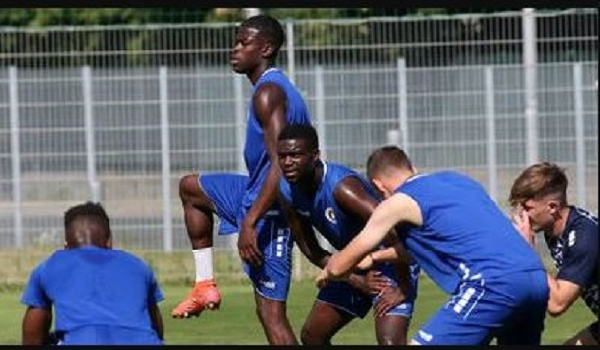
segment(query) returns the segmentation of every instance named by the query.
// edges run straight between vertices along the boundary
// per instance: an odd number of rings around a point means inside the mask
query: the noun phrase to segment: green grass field
[[[250,285],[245,281],[232,281],[219,285],[224,299],[220,310],[215,312],[206,312],[198,318],[183,320],[169,318],[170,311],[174,306],[188,291],[189,286],[178,285],[170,283],[163,286],[166,299],[160,304],[165,322],[165,337],[168,344],[232,344],[236,345],[255,344],[260,345],[266,343],[262,330],[255,316],[253,296]],[[14,287],[4,288],[0,293],[0,344],[20,344],[21,321],[25,307],[19,303],[22,288]],[[591,322],[594,318],[579,300],[567,313],[558,318],[547,318],[543,344],[558,344]],[[310,278],[292,284],[288,306],[288,314],[296,334],[299,334],[303,321],[311,306],[317,291]],[[421,279],[415,313],[410,330],[411,335],[445,300],[445,295],[426,277]],[[369,314],[365,319],[353,321],[333,339],[333,344],[362,344],[371,345],[376,344],[372,318]]]

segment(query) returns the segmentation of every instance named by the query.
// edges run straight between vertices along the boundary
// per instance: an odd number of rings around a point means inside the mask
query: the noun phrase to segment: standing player
[[[161,345],[163,336],[162,318],[157,304],[163,297],[152,270],[140,259],[127,252],[111,249],[111,233],[108,216],[99,204],[90,202],[70,208],[65,214],[65,249],[54,252],[50,257],[35,268],[31,275],[21,301],[28,306],[22,325],[22,345],[49,345],[49,332],[52,321],[52,307],[55,314],[55,334],[60,345]]]
[[[321,161],[319,157],[318,135],[311,125],[289,125],[280,133],[277,150],[280,166],[284,176],[279,182],[280,200],[297,245],[312,263],[321,268],[325,266],[331,254],[319,246],[312,226],[317,228],[335,249],[341,250],[363,227],[379,202],[372,188],[357,172],[336,163]],[[348,282],[334,282],[321,290],[303,327],[301,337],[302,343],[308,345],[329,345],[332,337],[355,317],[363,318],[374,303],[376,315],[375,323],[378,343],[386,345],[405,345],[409,323],[412,314],[419,268],[401,263],[402,276],[406,277],[405,293],[401,293],[393,264],[377,265],[375,277],[369,289],[369,279],[363,275],[352,274]],[[403,304],[403,295],[408,296]],[[377,293],[384,298],[376,297]]]
[[[173,317],[185,317],[196,316],[206,308],[218,308],[221,298],[213,277],[213,216],[213,212],[221,219],[220,234],[230,234],[239,231],[238,246],[240,257],[245,263],[245,269],[254,286],[257,314],[270,344],[297,344],[296,340],[286,315],[286,301],[290,284],[292,240],[284,218],[276,200],[280,170],[277,164],[276,144],[279,133],[288,124],[310,124],[309,112],[300,93],[279,69],[272,66],[283,42],[284,32],[279,22],[270,16],[259,15],[247,19],[239,27],[231,57],[231,64],[235,72],[246,75],[254,87],[249,106],[244,156],[249,176],[232,174],[188,175],[180,180],[180,197],[183,205],[185,225],[192,245],[196,270],[196,282],[190,294],[172,312]]]
[[[526,244],[513,225],[477,182],[463,175],[450,171],[444,171],[427,174],[417,174],[405,153],[397,147],[383,147],[372,153],[367,162],[368,176],[386,198],[377,207],[363,230],[338,254],[333,255],[317,280],[321,286],[329,279],[341,279],[376,246],[394,226],[407,250],[436,284],[452,297],[416,333],[410,343],[428,345],[470,345],[487,344],[496,336],[498,344],[539,344],[544,323],[548,293],[548,289],[544,267],[534,250]]]
[[[544,162],[530,166],[521,173],[514,182],[508,199],[515,210],[513,218],[524,238],[534,247],[535,231],[542,231],[557,270],[557,276],[547,275],[550,292],[547,309],[550,315],[555,317],[564,313],[580,296],[597,319],[600,308],[600,299],[598,285],[598,219],[586,210],[567,204],[567,192],[568,180],[563,170],[554,164]],[[599,345],[598,320],[579,332],[564,344],[570,345]]]

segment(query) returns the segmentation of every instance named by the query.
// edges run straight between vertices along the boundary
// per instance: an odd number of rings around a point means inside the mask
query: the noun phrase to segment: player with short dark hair
[[[172,312],[173,317],[184,317],[197,316],[207,308],[219,308],[221,297],[213,277],[213,212],[220,218],[219,234],[231,234],[239,231],[238,244],[239,255],[245,264],[244,268],[254,285],[257,314],[270,344],[297,344],[296,340],[286,315],[286,302],[290,283],[292,240],[284,217],[276,200],[280,171],[277,162],[276,146],[279,133],[287,124],[310,124],[309,111],[299,91],[280,70],[273,65],[283,41],[283,29],[277,20],[269,16],[259,15],[245,20],[239,27],[231,56],[231,66],[236,73],[245,74],[254,87],[249,105],[244,157],[249,175],[227,174],[193,174],[182,177],[179,186],[186,229],[193,249],[196,271],[195,284],[192,291]]]
[[[136,256],[124,251],[112,249],[110,224],[108,216],[100,204],[89,202],[71,208],[64,214],[65,230],[65,249],[57,251],[35,268],[31,275],[21,301],[28,306],[23,319],[22,330],[22,345],[41,345],[50,343],[50,329],[52,321],[52,307],[56,318],[54,336],[59,343],[65,345],[161,345],[163,341],[163,327],[161,314],[157,303],[164,298],[152,271],[148,265]]]
[[[541,162],[526,168],[514,181],[509,197],[509,201],[514,209],[513,219],[526,241],[535,247],[535,232],[542,231],[551,255],[557,269],[556,277],[548,273],[548,283],[550,291],[548,302],[548,313],[554,317],[561,316],[580,297],[596,317],[599,317],[600,301],[598,282],[598,243],[598,218],[585,210],[568,204],[567,193],[568,179],[564,171],[558,165],[547,162]],[[566,345],[598,345],[600,341],[597,320],[565,342]]]
[[[320,287],[332,279],[342,279],[376,247],[391,229],[395,228],[401,243],[432,280],[451,297],[414,335],[411,344],[419,345],[484,345],[496,338],[498,344],[540,344],[545,318],[548,289],[544,267],[536,253],[521,237],[513,225],[480,184],[466,176],[453,171],[443,171],[418,174],[406,154],[398,147],[390,146],[377,149],[370,156],[367,163],[369,178],[386,199],[378,205],[363,230],[340,252],[333,255],[316,281]]]
[[[280,200],[297,245],[303,253],[314,265],[323,268],[331,254],[318,244],[313,225],[335,249],[342,249],[363,227],[380,200],[367,180],[355,171],[340,164],[320,160],[317,132],[311,125],[288,125],[279,136],[278,149],[279,165],[284,175],[279,184]],[[362,318],[374,307],[377,342],[384,345],[406,345],[407,332],[414,305],[419,270],[418,265],[403,263],[398,266],[388,263],[377,265],[367,273],[353,273],[347,282],[333,282],[320,291],[302,329],[301,339],[304,345],[321,345],[330,344],[331,338],[354,318]],[[399,284],[405,289],[402,293]]]

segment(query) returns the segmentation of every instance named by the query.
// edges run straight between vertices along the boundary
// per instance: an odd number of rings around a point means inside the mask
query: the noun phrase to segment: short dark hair
[[[396,146],[391,145],[389,146],[385,146],[375,150],[371,154],[368,158],[366,166],[367,168],[367,176],[372,179],[375,174],[377,174],[384,172],[389,168],[410,169],[412,168],[412,163],[404,151]]]
[[[64,222],[65,230],[77,219],[81,217],[86,217],[90,218],[95,221],[107,230],[108,234],[110,234],[110,221],[108,216],[101,204],[89,201],[88,202],[78,205],[72,207],[67,210],[64,215]]]
[[[319,144],[317,132],[313,126],[309,124],[288,124],[280,133],[278,139],[279,141],[284,140],[295,139],[306,140],[309,147],[311,151],[318,150],[319,148]]]
[[[557,165],[547,162],[542,162],[530,166],[523,171],[515,180],[510,191],[509,200],[511,206],[515,206],[531,199],[538,200],[550,195],[555,196],[563,206],[567,206],[567,195],[568,179],[563,169]]]
[[[258,35],[264,39],[272,45],[274,49],[271,59],[274,60],[283,44],[285,35],[282,26],[278,20],[268,15],[258,15],[256,16],[250,17],[241,23],[240,27],[254,28],[260,31]]]

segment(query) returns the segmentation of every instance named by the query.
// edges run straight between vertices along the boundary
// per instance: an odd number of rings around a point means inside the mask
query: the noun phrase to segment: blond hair
[[[528,200],[538,200],[550,196],[554,196],[559,200],[561,205],[567,206],[567,196],[566,192],[568,184],[568,180],[563,169],[554,164],[547,162],[542,162],[531,166],[525,169],[515,180],[511,189],[509,197],[509,203],[513,206],[523,203]]]

